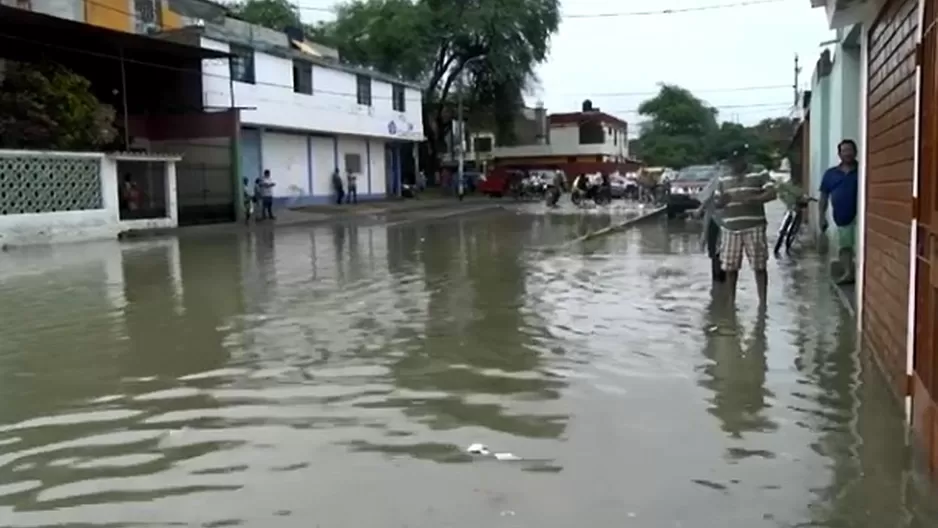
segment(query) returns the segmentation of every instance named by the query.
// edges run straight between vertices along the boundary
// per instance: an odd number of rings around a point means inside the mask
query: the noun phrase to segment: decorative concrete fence
[[[179,156],[126,153],[97,153],[0,150],[0,246],[25,245],[115,238],[123,231],[173,227],[177,227],[176,186],[175,166]],[[135,188],[143,203],[153,205],[144,209],[149,214],[128,214],[127,200],[122,200],[122,188]]]

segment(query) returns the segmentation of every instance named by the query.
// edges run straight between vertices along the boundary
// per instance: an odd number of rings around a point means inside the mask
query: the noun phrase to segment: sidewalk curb
[[[663,205],[656,208],[612,225],[600,229],[596,231],[590,232],[558,245],[550,249],[559,249],[607,235],[624,229],[640,222],[659,216],[667,210],[667,206]]]
[[[392,211],[370,212],[357,212],[319,217],[285,223],[255,224],[246,225],[237,222],[155,230],[127,231],[120,233],[118,237],[119,241],[147,240],[156,238],[206,236],[277,231],[285,229],[313,227],[395,214],[407,215],[444,209],[454,204],[435,204],[437,205]],[[430,220],[499,209],[504,208],[499,204],[473,204],[464,202],[447,213],[431,218],[417,218],[383,222],[384,225],[400,225],[423,220]]]

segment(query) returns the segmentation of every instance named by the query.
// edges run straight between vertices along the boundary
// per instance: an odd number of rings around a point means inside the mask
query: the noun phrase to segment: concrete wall
[[[255,84],[234,82],[234,97],[232,101],[229,65],[227,61],[203,60],[203,101],[206,107],[228,107],[232,105],[243,108],[240,118],[243,124],[323,133],[417,141],[423,140],[422,96],[419,90],[407,87],[405,91],[405,112],[393,111],[392,100],[392,84],[372,78],[372,106],[358,105],[356,74],[313,64],[313,94],[295,93],[293,87],[293,61],[289,59],[255,50],[254,54]],[[229,52],[230,44],[202,37],[202,47]]]
[[[553,151],[559,153],[567,153],[571,155],[582,154],[599,154],[624,157],[628,157],[628,143],[625,130],[620,130],[607,124],[603,124],[605,137],[605,142],[601,144],[580,144],[580,136],[579,127],[575,125],[556,125],[549,128],[549,142]]]
[[[816,71],[812,81],[812,98],[810,108],[810,160],[806,181],[806,191],[817,197],[824,170],[839,163],[836,146],[844,139],[854,139],[860,149],[864,148],[860,137],[861,101],[861,81],[860,48],[855,36],[859,28],[848,28],[837,32],[838,42],[833,50],[833,61],[829,75],[819,76]],[[813,233],[819,232],[819,218],[817,208],[813,207],[808,215]],[[832,229],[827,232],[830,248],[836,248],[836,232]]]
[[[387,197],[387,181],[390,169],[385,160],[385,152],[389,143],[382,139],[343,135],[339,136],[326,136],[274,130],[246,128],[242,133],[242,153],[251,152],[254,147],[246,143],[245,139],[257,136],[260,144],[259,157],[245,156],[242,171],[250,181],[266,169],[271,171],[271,175],[276,184],[274,191],[275,202],[283,206],[297,206],[329,202],[335,198],[332,184],[332,174],[338,168],[345,184],[348,155],[357,155],[360,161],[360,171],[357,178],[359,200],[380,199]],[[256,163],[257,167],[248,167],[248,163]]]
[[[0,150],[0,158],[23,160],[64,159],[90,159],[98,162],[101,197],[100,207],[92,209],[0,215],[0,246],[15,246],[67,242],[76,242],[100,239],[116,238],[120,232],[132,229],[145,229],[175,227],[177,223],[175,192],[175,162],[166,162],[163,194],[168,197],[166,208],[169,216],[164,218],[122,221],[120,217],[119,190],[117,164],[118,160],[102,153],[91,153]]]

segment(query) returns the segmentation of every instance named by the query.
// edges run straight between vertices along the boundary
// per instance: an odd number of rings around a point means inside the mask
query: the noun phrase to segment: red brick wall
[[[912,197],[915,121],[915,43],[918,20],[916,0],[889,0],[869,31],[867,132],[867,164],[865,230],[865,254],[863,300],[863,345],[872,351],[889,379],[896,395],[903,398],[906,393],[906,348],[907,344],[910,228],[912,215]]]

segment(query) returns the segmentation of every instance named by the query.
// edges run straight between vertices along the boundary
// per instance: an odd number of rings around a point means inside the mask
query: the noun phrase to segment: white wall
[[[843,46],[839,44],[834,48],[832,69],[830,75],[819,79],[815,73],[812,85],[812,95],[810,107],[810,165],[808,169],[807,187],[804,191],[818,197],[821,180],[825,171],[839,162],[837,146],[842,139],[854,139],[860,149],[864,148],[862,140],[859,136],[862,98],[860,92],[860,53],[858,49]],[[813,233],[818,233],[819,219],[817,207],[811,207],[809,214],[809,222]],[[829,247],[836,250],[836,230],[830,229],[827,233]]]
[[[338,139],[338,159],[339,169],[342,176],[343,182],[346,182],[346,176],[348,168],[346,165],[346,154],[358,154],[361,161],[361,170],[358,175],[357,182],[357,192],[360,194],[368,194],[368,164],[366,143],[368,139],[352,136],[340,136]]]
[[[334,138],[320,137],[315,136],[310,138],[311,155],[313,167],[313,195],[320,196],[330,195],[334,192],[331,183],[331,178],[332,174],[335,169],[334,154]]]
[[[548,132],[549,136],[549,144],[558,152],[576,152],[579,148],[579,127],[571,125],[565,125],[563,126],[554,126],[550,127]]]
[[[311,189],[309,183],[309,156],[307,140],[307,136],[281,133],[265,132],[261,140],[264,168],[271,171],[271,176],[276,185],[274,189],[274,197],[294,197],[311,195]]]
[[[116,239],[121,232],[134,229],[172,228],[178,225],[176,195],[175,166],[174,162],[167,162],[165,189],[168,218],[163,218],[120,221],[120,214],[117,160],[102,153],[61,152],[43,151],[39,152],[2,150],[0,156],[48,158],[52,157],[79,158],[91,158],[99,161],[102,204],[102,208],[92,210],[0,215],[0,246],[18,246],[109,239]]]
[[[299,94],[293,91],[292,60],[255,51],[255,84],[234,82],[234,105],[246,109],[241,111],[242,124],[341,134],[391,138],[415,141],[423,140],[422,105],[420,91],[409,87],[405,89],[405,112],[394,112],[391,98],[392,86],[388,83],[372,79],[372,106],[358,105],[356,76],[348,72],[313,65],[313,95]],[[232,103],[228,60],[203,60],[203,103],[209,107],[229,107]],[[202,37],[202,47],[228,52],[230,48],[227,44]]]
[[[567,154],[571,155],[582,154],[586,155],[599,154],[627,157],[628,151],[626,134],[624,130],[620,131],[620,136],[617,142],[609,131],[616,128],[604,123],[605,142],[603,144],[585,145],[580,145],[579,127],[575,125],[552,126],[549,130],[549,138],[552,152],[559,154]]]
[[[386,194],[386,169],[385,148],[386,142],[382,140],[370,139],[370,179],[371,181],[370,194]]]

